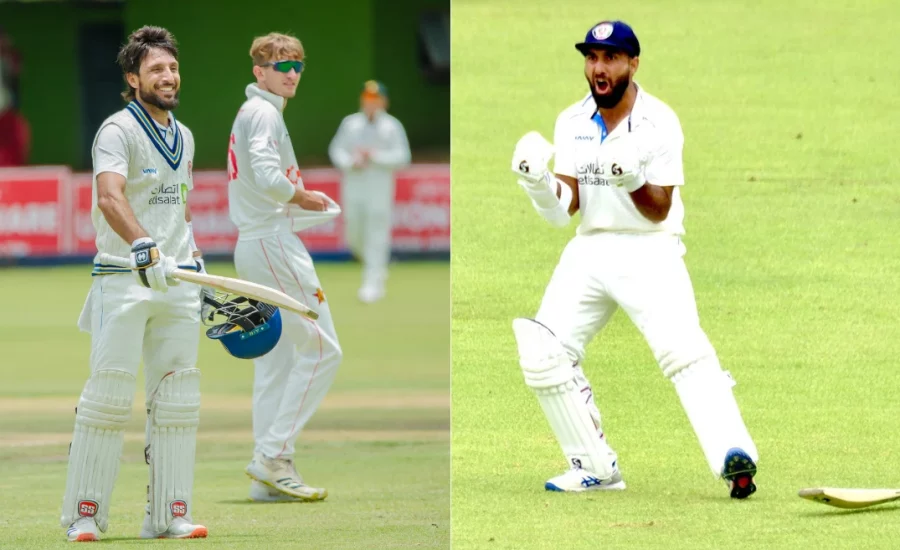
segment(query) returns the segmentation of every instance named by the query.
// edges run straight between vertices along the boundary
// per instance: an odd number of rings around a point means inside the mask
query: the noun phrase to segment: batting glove
[[[519,178],[536,185],[545,179],[548,169],[548,164],[554,153],[553,145],[551,144],[536,131],[531,131],[521,138],[516,145],[511,164],[511,169]]]
[[[140,285],[161,292],[167,292],[169,286],[176,281],[167,279],[177,266],[173,258],[164,256],[152,239],[145,237],[133,241],[130,257],[132,272]]]

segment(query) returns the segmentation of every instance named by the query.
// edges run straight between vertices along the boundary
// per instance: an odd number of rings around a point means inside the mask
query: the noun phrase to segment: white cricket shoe
[[[71,524],[67,530],[67,537],[69,542],[85,542],[100,541],[99,529],[93,517],[81,517]]]
[[[358,290],[358,299],[364,303],[373,303],[382,299],[385,295],[385,291],[383,287],[372,285],[365,285]]]
[[[145,514],[145,516],[140,535],[141,539],[181,539],[204,538],[208,537],[208,528],[202,525],[193,524],[184,518],[180,517],[174,518],[165,531],[159,534],[151,527],[149,514]]]
[[[327,490],[308,486],[303,481],[301,477],[297,472],[291,459],[271,458],[257,452],[245,471],[249,477],[284,494],[302,500],[309,501],[324,500],[327,496]]]
[[[571,469],[563,474],[548,480],[545,484],[545,489],[549,491],[572,492],[580,492],[601,490],[623,490],[627,487],[619,470],[615,469],[613,474],[608,479],[601,479],[591,472],[583,469]]]
[[[289,495],[268,486],[254,479],[252,480],[249,495],[249,500],[255,502],[302,502],[303,499]]]

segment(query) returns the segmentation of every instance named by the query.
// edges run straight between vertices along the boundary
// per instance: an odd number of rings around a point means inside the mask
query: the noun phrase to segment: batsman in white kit
[[[601,416],[582,367],[586,346],[601,330],[620,306],[643,335],[663,373],[672,382],[714,476],[727,482],[731,497],[741,499],[754,493],[758,454],[733,395],[734,379],[721,368],[715,351],[700,324],[691,282],[683,258],[686,250],[682,242],[684,209],[679,190],[684,184],[682,153],[684,139],[679,119],[670,107],[634,82],[641,48],[633,30],[623,21],[604,21],[593,26],[576,48],[583,54],[590,93],[563,111],[557,118],[552,145],[536,132],[527,133],[516,145],[511,167],[538,213],[554,226],[566,228],[575,212],[582,214],[575,236],[568,242],[553,273],[534,319],[514,319],[513,328],[526,384],[533,389],[568,462],[569,470],[545,483],[546,490],[575,492],[626,488],[616,455],[601,427]],[[555,153],[553,173],[547,168]]]
[[[235,267],[240,278],[283,291],[319,314],[316,322],[289,311],[282,311],[283,335],[272,351],[254,360],[253,425],[255,445],[253,458],[245,471],[251,479],[250,499],[260,501],[321,500],[327,497],[326,489],[308,486],[297,471],[294,462],[296,440],[332,385],[342,358],[342,352],[325,295],[310,256],[297,232],[332,219],[342,212],[337,204],[322,192],[305,190],[293,148],[282,113],[289,98],[294,97],[304,66],[304,48],[296,37],[277,32],[255,38],[250,50],[256,82],[245,87],[246,98],[233,123],[228,156],[230,218],[240,231],[234,254]]]
[[[376,302],[385,296],[392,247],[393,213],[395,197],[395,172],[409,165],[412,156],[405,129],[399,120],[387,112],[388,100],[387,90],[383,83],[371,80],[365,83],[360,100],[360,110],[344,118],[329,146],[329,156],[335,167],[342,171],[341,199],[343,203],[346,241],[351,251],[362,263],[362,282],[357,297],[364,303]]]
[[[139,366],[143,358],[147,417],[145,458],[149,468],[148,501],[140,534],[142,538],[206,538],[207,528],[191,520],[196,435],[200,406],[200,372],[196,367],[199,333],[201,287],[168,278],[174,269],[203,269],[193,240],[187,197],[192,185],[193,136],[187,127],[176,120],[171,111],[177,107],[180,87],[176,42],[168,30],[145,26],[132,34],[117,56],[129,89],[123,93],[128,105],[102,122],[92,147],[94,174],[92,218],[96,233],[97,259],[103,254],[130,258],[131,269],[106,265],[95,260],[92,285],[78,327],[91,334],[90,374],[77,404],[61,519],[69,541],[95,541],[107,530],[110,505],[123,447],[124,431],[131,414]]]

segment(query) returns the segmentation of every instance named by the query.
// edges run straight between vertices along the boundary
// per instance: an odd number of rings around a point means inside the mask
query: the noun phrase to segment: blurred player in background
[[[333,382],[342,358],[342,353],[325,295],[310,256],[296,232],[332,219],[340,213],[339,205],[319,191],[305,191],[291,141],[282,114],[289,99],[294,97],[304,66],[304,49],[297,37],[272,32],[254,40],[250,50],[256,82],[245,87],[246,100],[240,108],[233,125],[228,154],[230,218],[240,231],[233,258],[240,278],[281,290],[319,313],[318,321],[314,322],[294,313],[282,311],[283,336],[271,352],[255,360],[253,403],[254,457],[245,472],[251,477],[250,499],[258,501],[319,500],[327,496],[326,489],[307,486],[294,466],[295,440],[320,404]]]
[[[608,444],[588,380],[582,369],[586,346],[621,306],[644,336],[664,375],[672,382],[714,475],[727,481],[732,498],[746,498],[754,492],[758,454],[732,393],[733,379],[721,367],[715,351],[700,324],[690,278],[683,260],[684,209],[679,190],[684,183],[682,156],[684,138],[678,117],[671,108],[632,81],[639,65],[640,45],[630,26],[620,21],[604,21],[592,27],[577,48],[584,56],[585,75],[591,92],[561,113],[557,119],[553,146],[535,132],[527,133],[516,146],[511,166],[536,210],[553,225],[564,228],[577,210],[582,216],[575,236],[567,245],[547,287],[535,319],[517,319],[512,323],[527,384],[533,388],[569,463],[569,471],[546,482],[545,489],[559,491],[625,489],[615,452]],[[554,172],[546,167],[555,150]]]
[[[19,53],[13,46],[11,40],[0,26],[0,167],[15,167],[27,165],[31,144],[31,132],[29,124],[19,110],[18,99],[18,85],[21,66],[21,59]]]
[[[358,295],[360,300],[367,303],[379,300],[384,296],[391,253],[391,241],[395,192],[394,171],[408,166],[411,160],[411,153],[405,130],[399,120],[387,113],[388,103],[387,89],[381,82],[367,81],[362,92],[360,111],[344,118],[328,149],[332,163],[343,172],[341,197],[344,208],[345,237],[350,250],[363,264],[362,283]]]
[[[107,528],[110,503],[122,453],[125,426],[130,418],[139,365],[143,358],[147,417],[145,458],[149,467],[148,503],[140,536],[144,538],[206,538],[208,529],[191,521],[196,434],[200,407],[200,371],[195,367],[199,342],[200,288],[193,284],[180,284],[168,276],[174,268],[201,270],[202,262],[193,241],[187,197],[192,185],[192,164],[195,148],[192,133],[171,114],[178,105],[180,82],[177,42],[167,30],[157,27],[144,27],[133,32],[117,56],[127,84],[127,107],[106,119],[98,130],[92,149],[94,177],[92,215],[98,253],[130,258],[132,270],[95,263],[91,289],[78,325],[92,336],[90,375],[84,387],[76,411],[61,520],[70,541],[96,541]]]

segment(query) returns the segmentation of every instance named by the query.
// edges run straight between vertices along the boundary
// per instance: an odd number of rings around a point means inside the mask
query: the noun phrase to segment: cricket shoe
[[[608,479],[601,479],[588,470],[575,468],[568,471],[561,475],[548,480],[545,484],[545,489],[549,491],[570,492],[580,492],[602,490],[624,490],[626,486],[622,476],[618,468],[615,468],[613,473]]]
[[[151,526],[149,513],[146,513],[140,534],[140,539],[182,539],[205,538],[208,536],[208,530],[205,526],[193,524],[183,517],[175,517],[164,532],[158,534]]]
[[[289,495],[268,486],[254,479],[252,480],[249,495],[249,500],[255,502],[303,502],[303,499]]]
[[[69,542],[91,542],[100,540],[99,533],[99,529],[93,517],[81,517],[71,524],[67,530],[67,537]]]
[[[286,495],[305,501],[313,501],[322,500],[327,497],[327,491],[322,488],[316,488],[306,485],[296,470],[291,459],[271,458],[257,452],[245,471],[249,477]]]
[[[746,452],[739,448],[732,448],[727,452],[722,473],[722,477],[730,485],[730,494],[731,498],[740,499],[745,499],[754,493],[756,489],[753,478],[757,471],[757,467],[754,461]]]
[[[365,285],[358,290],[358,299],[362,302],[367,304],[376,302],[385,297],[385,288],[373,285]]]

